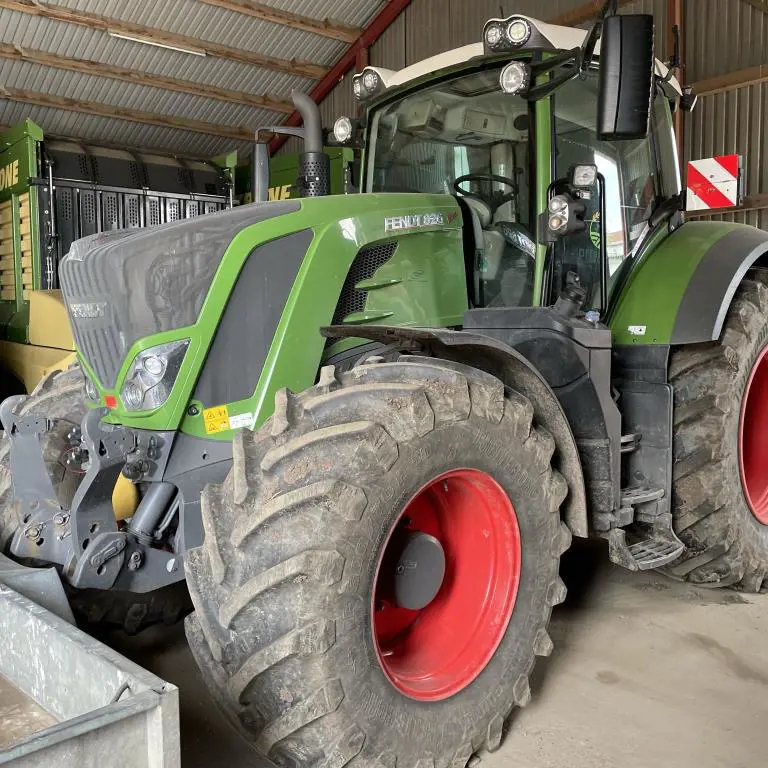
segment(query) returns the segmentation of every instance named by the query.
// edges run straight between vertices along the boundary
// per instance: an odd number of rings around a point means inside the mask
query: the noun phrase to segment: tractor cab
[[[561,292],[577,277],[584,292],[584,308],[605,315],[624,264],[637,254],[648,239],[652,215],[667,201],[679,199],[680,175],[671,116],[683,93],[666,65],[652,59],[652,28],[648,16],[608,16],[589,32],[550,25],[519,14],[505,19],[491,19],[485,26],[483,43],[454,50],[396,72],[369,67],[357,76],[353,87],[358,98],[371,101],[367,114],[366,153],[361,189],[366,192],[448,193],[456,198],[464,219],[469,299],[472,308],[553,305]],[[569,227],[554,207],[562,203],[560,191],[578,201],[578,221]],[[622,65],[632,55],[638,60],[631,77]],[[546,230],[551,215],[563,229]],[[600,61],[601,47],[611,57]]]

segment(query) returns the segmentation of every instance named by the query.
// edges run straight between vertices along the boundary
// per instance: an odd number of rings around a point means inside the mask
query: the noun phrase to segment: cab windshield
[[[474,306],[523,306],[531,303],[535,244],[533,236],[530,181],[532,172],[529,153],[530,107],[522,97],[501,94],[499,83],[500,67],[460,75],[392,102],[376,112],[372,122],[368,155],[367,192],[444,193],[454,195],[461,201],[465,220],[472,222],[475,235],[475,282],[473,300]]]

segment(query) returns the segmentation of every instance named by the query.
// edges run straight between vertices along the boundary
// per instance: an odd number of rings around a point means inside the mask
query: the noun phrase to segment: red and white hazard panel
[[[701,210],[734,207],[740,204],[743,198],[741,164],[741,156],[735,154],[692,161],[688,162],[687,181],[687,210]]]

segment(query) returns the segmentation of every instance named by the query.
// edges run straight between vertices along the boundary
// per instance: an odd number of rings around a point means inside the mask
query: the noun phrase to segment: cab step
[[[659,488],[636,486],[623,489],[621,493],[621,507],[633,507],[659,500],[664,497],[665,493],[663,488]]]
[[[670,513],[664,513],[657,516],[652,525],[635,523],[627,528],[615,528],[603,534],[609,545],[609,556],[612,562],[633,571],[657,569],[672,563],[683,553],[685,546],[677,537],[672,527],[672,518]]]
[[[621,454],[633,453],[639,447],[641,439],[641,435],[636,433],[634,434],[629,434],[621,436],[620,449]]]

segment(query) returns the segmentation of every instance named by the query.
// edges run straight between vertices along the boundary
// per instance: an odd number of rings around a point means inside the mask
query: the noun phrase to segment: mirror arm
[[[655,229],[660,224],[670,218],[679,211],[683,211],[685,207],[684,202],[683,192],[669,197],[662,202],[652,213],[648,223],[651,229]]]
[[[565,68],[548,82],[532,87],[523,95],[526,100],[533,102],[540,100],[549,96],[563,84],[577,77],[579,74],[578,68],[574,67],[570,68]]]

